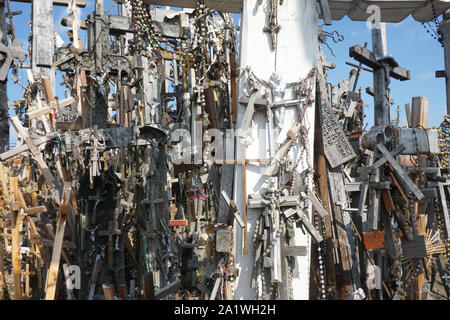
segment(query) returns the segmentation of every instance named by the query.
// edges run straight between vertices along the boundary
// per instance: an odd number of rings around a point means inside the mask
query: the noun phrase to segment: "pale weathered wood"
[[[55,235],[53,229],[53,225],[51,224],[46,224],[45,226],[50,236],[53,240],[55,239]],[[61,253],[67,265],[70,266],[71,264],[69,259],[64,250],[62,249]]]
[[[429,103],[429,99],[426,97],[413,97],[412,100],[411,123],[411,127],[414,128],[428,128],[428,119]]]
[[[21,153],[29,151],[29,148],[27,144],[23,144],[11,150],[0,154],[0,160],[4,161],[9,159]],[[54,132],[46,136],[34,139],[33,142],[36,147],[38,147],[43,144],[48,142],[58,137],[58,133]]]
[[[345,285],[341,294],[343,298],[355,291],[355,287],[360,287],[360,282],[359,275],[357,271],[357,265],[354,260],[356,258],[353,254],[355,250],[355,245],[351,236],[352,229],[351,222],[343,209],[348,208],[347,200],[348,201],[344,186],[342,173],[340,168],[328,168],[328,173],[330,196],[331,201],[335,204],[334,209],[335,225],[337,232],[337,237],[339,244],[342,268],[344,272],[345,281]]]
[[[242,186],[242,194],[243,218],[244,226],[243,233],[243,253],[245,256],[248,252],[248,240],[247,219],[247,184],[246,165],[245,160],[242,164],[242,180],[241,178]],[[247,148],[245,144],[242,144],[242,155],[243,159],[246,159],[246,148]]]
[[[264,175],[269,176],[271,176],[277,173],[279,167],[279,163],[283,156],[288,152],[292,145],[296,140],[297,135],[301,127],[301,123],[299,121],[292,129],[288,131],[288,136],[280,147],[275,156],[266,170],[265,169]]]
[[[229,199],[229,198],[227,194],[223,189],[221,193],[221,194],[227,204],[232,212],[236,220],[241,228],[244,228],[245,226],[245,225],[240,216],[240,213],[234,201]]]
[[[45,300],[53,300],[55,299],[58,274],[59,267],[63,241],[66,222],[66,217],[62,215],[58,215],[57,225],[55,239],[53,249],[52,258],[48,272],[47,276],[46,291]]]
[[[21,214],[16,211],[13,214],[13,220],[12,243],[12,262],[13,268],[14,290],[14,300],[22,300],[21,270],[20,239],[20,234],[19,229],[22,222]],[[23,212],[23,209],[20,210]]]
[[[45,178],[46,182],[53,188],[56,190],[60,189],[58,183],[54,177],[42,156],[41,152],[39,150],[35,145],[33,141],[28,134],[25,128],[21,125],[17,116],[14,116],[11,120],[12,125],[18,134],[27,144],[29,149],[36,161],[41,172]],[[58,202],[61,200],[57,199],[55,200]]]

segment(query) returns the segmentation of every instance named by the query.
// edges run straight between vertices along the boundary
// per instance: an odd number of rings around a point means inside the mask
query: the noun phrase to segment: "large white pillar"
[[[270,11],[270,0],[263,0],[260,6],[257,0],[244,0],[241,26],[240,71],[248,66],[257,77],[268,82],[273,72],[277,71],[285,83],[293,83],[305,78],[316,63],[318,46],[317,35],[317,19],[316,2],[311,0],[284,0],[284,4],[278,7],[278,23],[281,27],[278,36],[278,45],[276,50],[272,50],[272,42],[270,34],[262,30],[268,25],[268,18]],[[242,230],[236,226],[236,266],[240,268],[240,275],[235,283],[234,292],[234,299],[255,299],[256,291],[250,287],[254,256],[252,244],[252,237],[256,219],[262,214],[262,209],[247,209],[248,224],[248,254],[242,255]],[[296,229],[296,245],[308,247],[307,256],[298,257],[299,269],[299,278],[293,278],[293,299],[309,299],[310,236],[303,234],[300,229]],[[269,158],[267,134],[261,137],[261,129],[266,129],[267,125],[266,113],[256,112],[253,118],[255,125],[251,131],[251,142],[247,147],[246,159]],[[247,183],[246,187],[247,195],[257,193],[264,194],[267,188],[268,179],[263,175],[267,166],[263,164],[248,163],[247,168]],[[277,143],[285,140],[287,131],[295,126],[297,117],[297,108],[293,106],[286,109],[279,136],[275,136]],[[312,168],[313,154],[314,120],[315,107],[313,103],[308,106],[304,124],[309,130],[310,164]],[[241,212],[244,204],[242,200],[241,166],[237,164],[235,172],[234,198]],[[247,106],[238,104],[236,128],[240,128]],[[245,96],[244,85],[246,79],[245,75],[240,78],[239,97]],[[241,138],[237,138],[236,159],[242,159],[241,144]],[[282,100],[296,99],[288,88]],[[295,146],[291,151],[295,160],[300,150]],[[300,166],[299,172],[308,166],[304,163]],[[273,149],[278,150],[279,145],[275,145]],[[315,90],[315,82],[313,88],[313,97]]]

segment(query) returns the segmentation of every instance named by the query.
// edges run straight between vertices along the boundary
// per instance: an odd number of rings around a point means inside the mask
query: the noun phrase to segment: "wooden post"
[[[66,217],[59,215],[57,222],[57,226],[56,233],[53,250],[52,257],[49,270],[48,269],[46,288],[46,293],[45,300],[54,300],[56,295],[56,284],[58,278],[60,259],[62,248],[65,227],[66,221]]]
[[[20,239],[20,235],[19,228],[22,220],[19,212],[14,210],[13,215],[13,220],[12,243],[12,260],[13,268],[14,290],[14,300],[22,300],[21,270]],[[16,177],[12,179],[17,179]],[[20,210],[23,212],[23,209]]]
[[[390,125],[390,105],[386,90],[386,85],[385,70],[381,68],[377,70],[374,70],[373,74],[374,92],[374,126],[383,125]],[[381,57],[387,55],[386,32],[386,27],[385,23],[380,23],[380,28],[378,29],[374,27],[372,30],[372,42],[373,52],[376,57]]]
[[[144,274],[143,279],[143,288],[144,298],[147,300],[153,300],[155,299],[154,284],[153,273],[151,272],[147,272],[149,273]]]
[[[414,128],[428,128],[428,117],[429,103],[429,99],[426,97],[413,97],[412,100],[411,123],[411,127]]]
[[[55,91],[55,69],[52,67],[54,50],[53,21],[53,3],[47,0],[32,0],[32,33],[33,37],[32,42],[32,68],[34,79],[38,79],[42,77],[50,79],[50,82],[54,93]]]
[[[337,253],[333,243],[332,216],[329,200],[328,181],[326,157],[324,152],[322,131],[320,126],[316,126],[314,144],[315,165],[314,170],[319,176],[319,193],[324,207],[328,214],[324,219],[325,221],[325,240],[328,248],[327,253],[326,261],[328,286],[334,286],[336,282],[335,275],[335,265],[338,261],[334,258]],[[319,109],[316,107],[316,123],[320,123],[319,114]]]
[[[115,300],[114,295],[114,288],[112,284],[103,284],[103,293],[104,291],[105,300]]]
[[[243,253],[245,256],[248,252],[248,239],[247,218],[247,177],[246,160],[245,162],[246,156],[246,145],[242,143],[242,155],[243,159],[242,166],[242,180],[241,178],[242,186],[242,196],[243,200],[242,204],[243,212],[243,220],[244,224],[243,235]]]

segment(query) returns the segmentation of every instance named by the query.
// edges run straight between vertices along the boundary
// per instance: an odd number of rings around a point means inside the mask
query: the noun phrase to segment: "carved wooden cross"
[[[387,95],[390,79],[390,77],[403,81],[410,79],[410,71],[399,66],[395,59],[390,56],[379,56],[374,53],[380,50],[378,42],[374,41],[377,45],[374,52],[370,51],[364,47],[357,45],[350,47],[349,52],[350,56],[361,63],[373,69],[374,73],[374,86],[375,108],[375,125],[390,125],[389,120],[389,101]]]
[[[277,48],[277,37],[279,30],[280,32],[281,27],[278,23],[278,0],[269,0],[270,2],[270,12],[269,17],[268,26],[264,27],[264,32],[269,32],[271,36],[272,42],[272,47],[275,51]]]

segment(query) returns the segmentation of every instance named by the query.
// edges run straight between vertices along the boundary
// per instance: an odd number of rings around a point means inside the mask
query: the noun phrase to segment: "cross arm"
[[[285,217],[289,217],[295,214],[298,215],[301,221],[307,230],[310,234],[316,241],[320,243],[323,239],[321,235],[319,234],[315,228],[307,218],[305,214],[298,208],[288,208],[290,209],[284,211],[283,214],[284,212]]]
[[[378,149],[395,170],[400,180],[403,182],[419,201],[423,199],[424,197],[423,193],[420,190],[411,179],[405,171],[389,152],[383,144],[378,144],[377,147]]]
[[[229,207],[231,209],[234,216],[241,228],[244,228],[245,226],[243,221],[240,215],[239,208],[238,210],[237,206],[233,200],[230,200],[226,192],[223,190],[221,193],[222,196]]]
[[[355,60],[376,70],[382,67],[382,66],[377,60],[376,56],[372,52],[365,48],[358,45],[350,47],[349,52],[350,57],[354,58]],[[401,81],[410,80],[411,76],[410,70],[407,70],[399,66],[398,67],[392,68],[390,72],[390,76],[395,79],[397,79]]]

